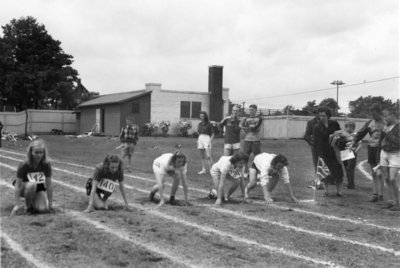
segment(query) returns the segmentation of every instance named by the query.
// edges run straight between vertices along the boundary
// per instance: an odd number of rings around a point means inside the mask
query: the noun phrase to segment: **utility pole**
[[[339,104],[339,85],[344,85],[345,83],[343,81],[339,80],[335,80],[329,84],[336,85],[337,87],[336,97],[337,105],[336,114],[338,114]]]

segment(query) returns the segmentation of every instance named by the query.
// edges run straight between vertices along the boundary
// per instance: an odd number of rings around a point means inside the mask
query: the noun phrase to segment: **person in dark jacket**
[[[381,136],[379,145],[380,151],[380,168],[382,172],[389,189],[393,192],[394,202],[389,204],[386,208],[388,208],[393,211],[400,211],[399,194],[399,190],[396,179],[399,175],[400,165],[400,133],[398,117],[398,113],[397,109],[393,108],[387,108],[383,110],[383,118],[386,124]]]
[[[318,108],[318,114],[320,121],[314,128],[313,133],[315,150],[317,155],[317,157],[321,157],[329,168],[330,174],[324,181],[325,187],[325,195],[328,195],[328,184],[335,182],[337,191],[336,194],[338,196],[342,196],[341,192],[343,180],[344,173],[341,164],[337,158],[333,148],[330,143],[330,136],[336,131],[341,129],[337,121],[329,120],[331,116],[331,112],[329,108],[325,107]]]
[[[306,130],[304,135],[304,139],[308,144],[310,147],[312,155],[314,170],[316,172],[318,158],[316,154],[314,146],[314,142],[313,131],[315,126],[319,123],[318,110],[314,108],[313,113],[315,117],[307,122]]]

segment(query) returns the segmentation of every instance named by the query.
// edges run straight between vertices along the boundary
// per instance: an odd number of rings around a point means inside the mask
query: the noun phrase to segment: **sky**
[[[348,102],[363,96],[382,96],[394,100],[399,99],[399,0],[393,0],[171,0],[0,0],[0,25],[4,26],[14,18],[33,16],[42,24],[53,38],[60,41],[64,52],[75,57],[72,67],[77,70],[84,86],[89,90],[105,94],[144,89],[146,83],[161,83],[163,89],[204,92],[208,90],[208,67],[212,65],[223,65],[223,86],[230,89],[230,100],[236,103],[257,104],[261,107],[277,109],[290,105],[300,109],[309,101],[316,100],[317,104],[324,98],[336,98],[336,86],[329,84],[335,80],[342,80],[346,86],[339,90],[339,104],[342,112],[348,112]],[[394,78],[377,82],[371,81]],[[356,86],[349,85],[362,83]]]

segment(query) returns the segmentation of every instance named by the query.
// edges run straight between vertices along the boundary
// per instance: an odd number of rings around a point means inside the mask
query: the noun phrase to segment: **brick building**
[[[176,126],[179,121],[190,121],[193,126],[197,126],[199,119],[199,112],[205,110],[209,115],[211,120],[220,121],[224,116],[228,114],[229,100],[229,89],[222,87],[223,75],[223,66],[209,66],[209,87],[208,92],[182,91],[161,89],[161,84],[155,83],[149,83],[145,84],[145,89],[134,91],[103,95],[89,101],[83,103],[78,106],[79,110],[77,114],[77,132],[81,133],[90,131],[94,128],[98,132],[107,135],[118,135],[120,130],[125,125],[125,118],[130,115],[135,116],[135,121],[141,128],[145,123],[152,122],[157,124],[164,120],[170,121],[171,125],[169,134],[177,134],[177,130]]]

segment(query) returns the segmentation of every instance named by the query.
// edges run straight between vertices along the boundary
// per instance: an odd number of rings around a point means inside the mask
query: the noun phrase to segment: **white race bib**
[[[235,169],[230,169],[228,172],[229,175],[234,179],[240,179],[242,177],[242,173],[239,171]]]
[[[45,178],[46,178],[43,172],[31,172],[27,174],[28,180],[31,182],[36,182],[38,184],[44,184],[45,182]]]
[[[114,181],[104,178],[103,179],[102,178],[98,184],[97,188],[107,192],[111,193],[113,192],[115,188],[115,184],[116,184]]]

